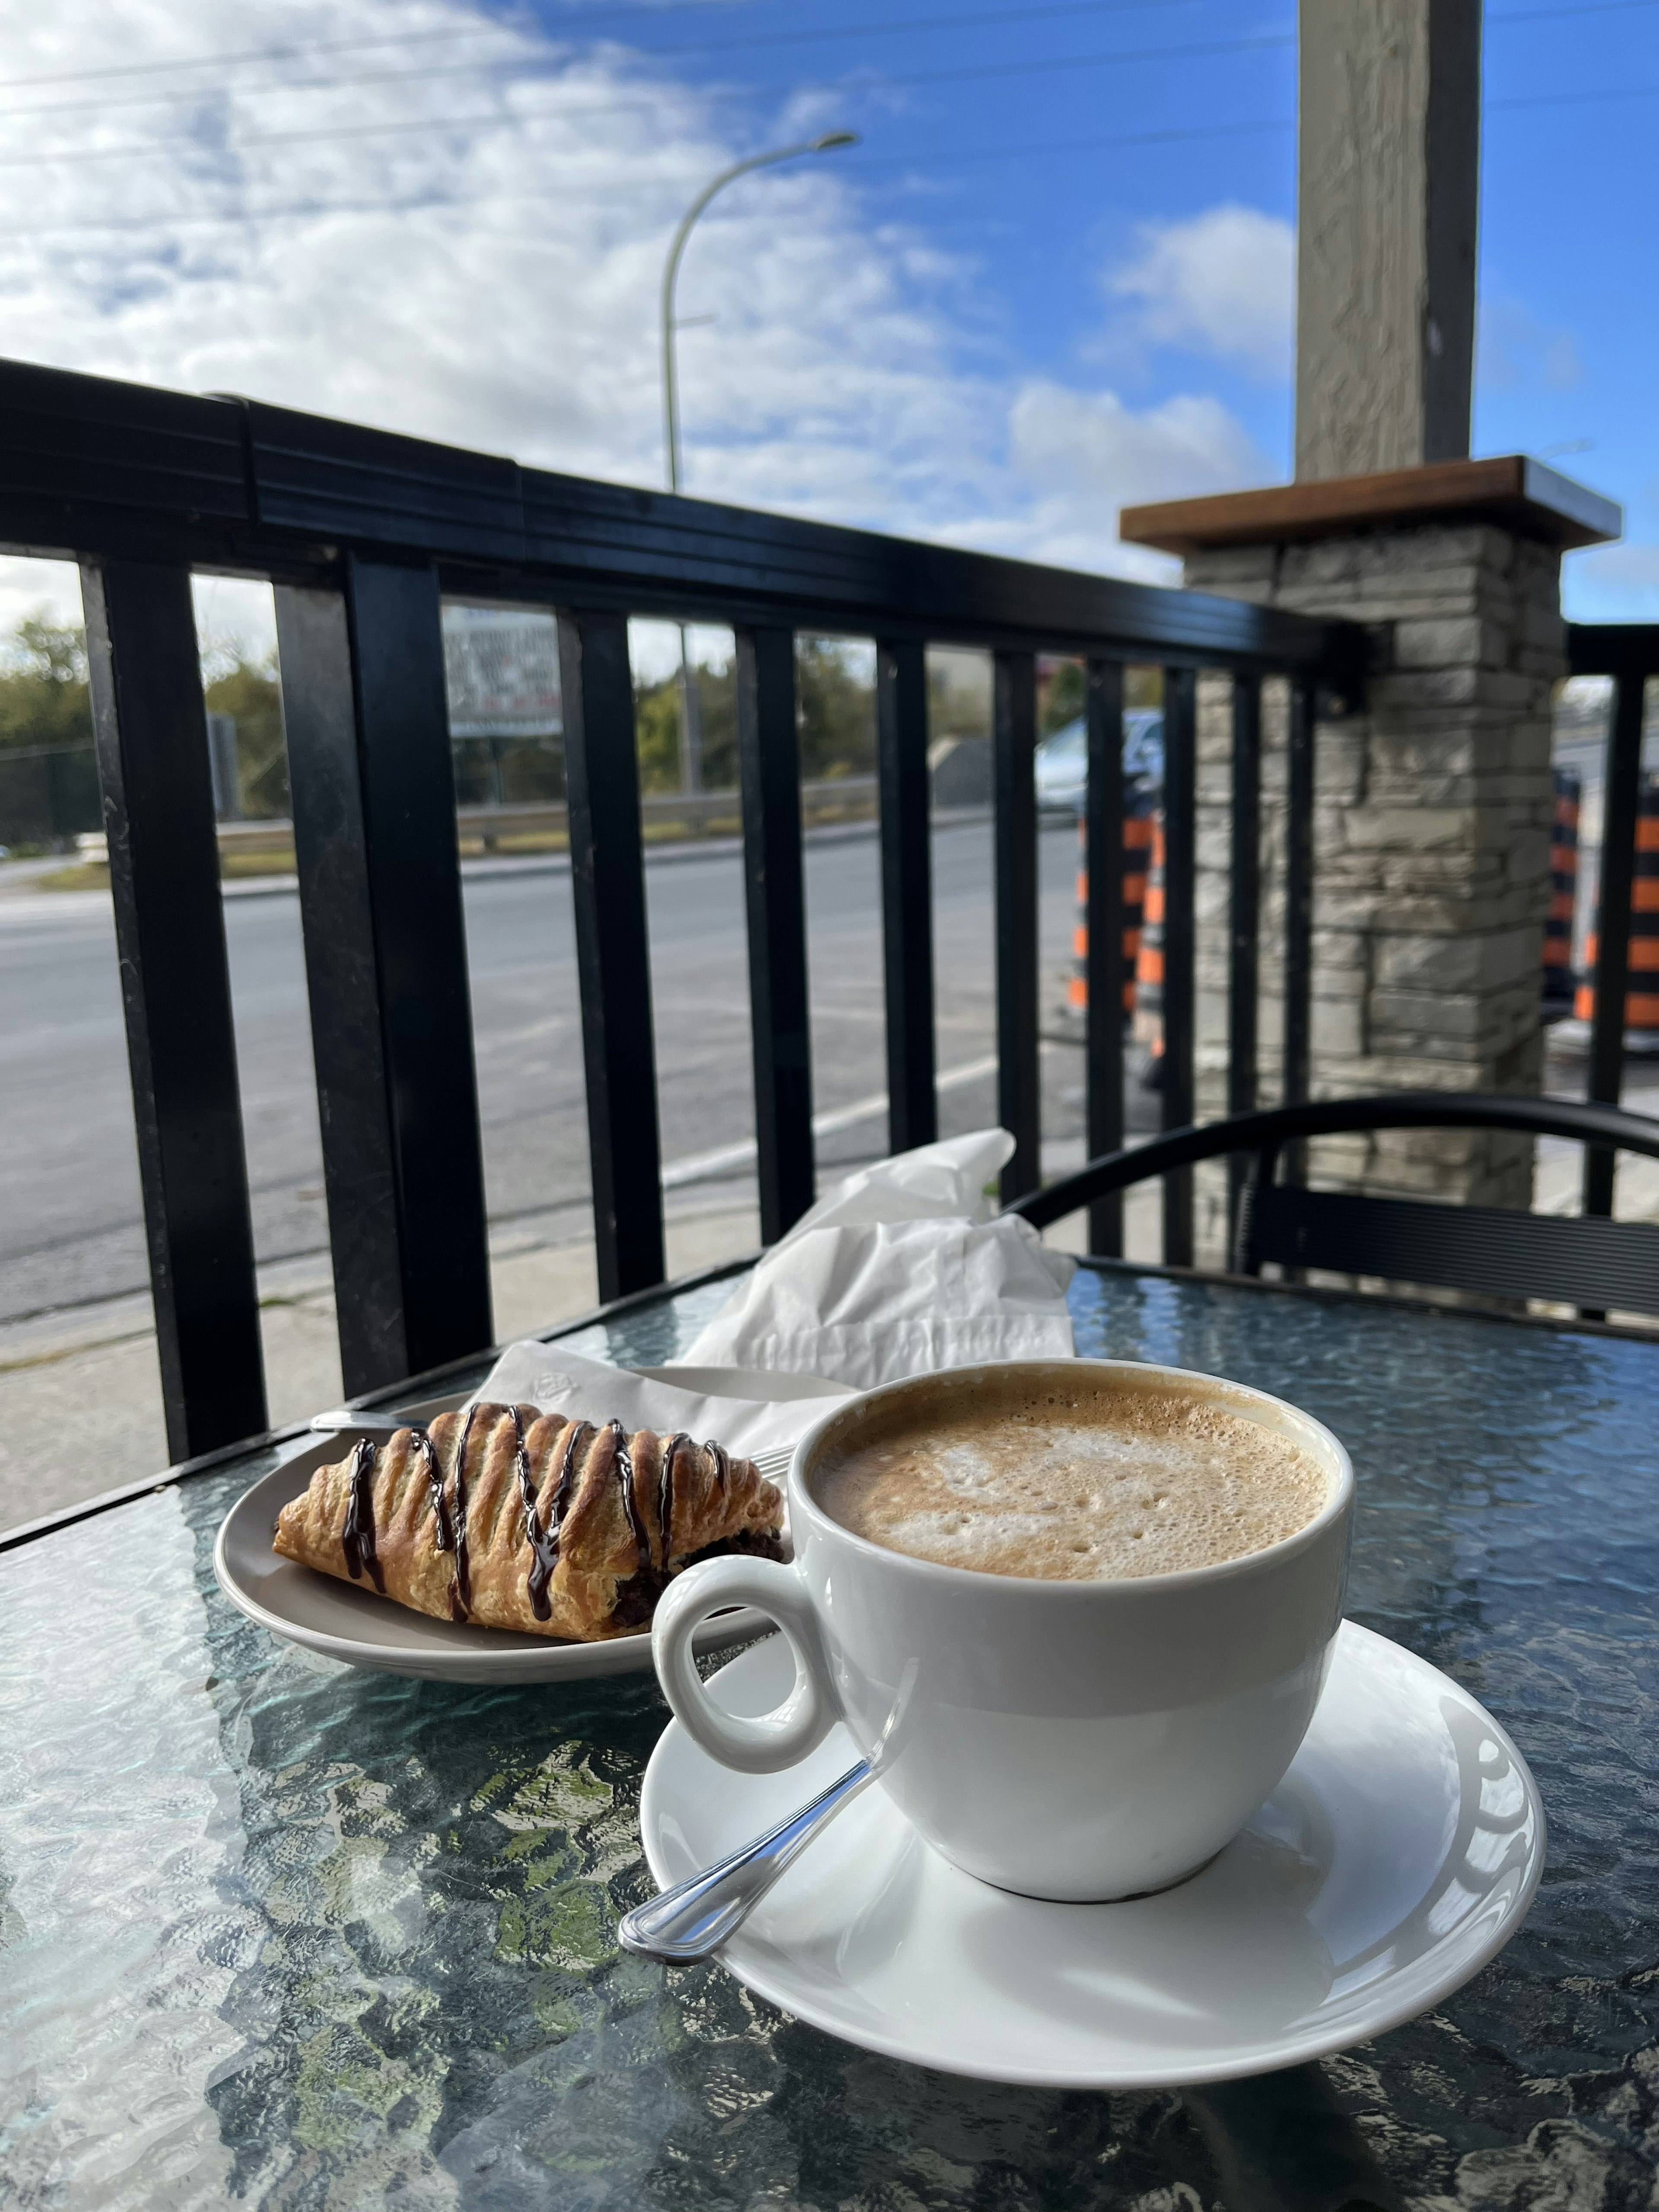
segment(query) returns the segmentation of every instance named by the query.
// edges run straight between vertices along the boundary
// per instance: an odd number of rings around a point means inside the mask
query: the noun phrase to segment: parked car
[[[1086,777],[1086,727],[1081,716],[1059,729],[1037,746],[1036,755],[1036,787],[1038,808],[1044,812],[1080,812],[1084,804]],[[1161,786],[1163,769],[1163,720],[1160,709],[1137,709],[1125,714],[1123,771],[1127,781]]]

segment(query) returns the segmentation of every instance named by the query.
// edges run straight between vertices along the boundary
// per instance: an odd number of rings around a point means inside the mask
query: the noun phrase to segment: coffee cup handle
[[[653,1630],[653,1658],[660,1684],[677,1718],[696,1743],[720,1764],[745,1773],[767,1773],[795,1765],[817,1747],[840,1717],[815,1615],[799,1571],[791,1565],[731,1555],[699,1563],[685,1570],[672,1582],[657,1603]],[[711,1700],[695,1664],[692,1638],[700,1624],[718,1609],[738,1605],[754,1607],[776,1622],[793,1652],[796,1669],[794,1686],[781,1705],[762,1717],[728,1715]]]

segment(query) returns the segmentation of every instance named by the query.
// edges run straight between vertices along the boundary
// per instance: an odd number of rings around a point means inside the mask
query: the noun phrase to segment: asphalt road
[[[42,895],[0,902],[0,1321],[136,1291],[147,1283],[131,1104],[108,900],[92,894]],[[550,867],[471,877],[465,896],[488,1194],[493,1220],[544,1224],[550,1236],[579,1235],[587,1194],[584,1097],[568,873]],[[696,1163],[753,1134],[741,878],[733,852],[657,856],[647,868],[663,1152],[680,1206],[753,1187],[741,1165],[700,1174]],[[257,1246],[262,1261],[322,1251],[326,1237],[297,902],[291,894],[228,899],[226,915]],[[866,836],[809,844],[806,858],[816,1109],[841,1124],[820,1139],[821,1170],[884,1150],[884,1118],[851,1111],[884,1091],[877,847]],[[988,1071],[952,1080],[994,1051],[989,825],[942,826],[934,837],[936,976],[942,1129],[949,1134],[994,1119],[994,1081]],[[1041,836],[1045,1011],[1057,1002],[1069,955],[1075,832],[1060,823]],[[1044,1140],[1060,1146],[1079,1133],[1080,1055],[1061,1048],[1044,1054]]]

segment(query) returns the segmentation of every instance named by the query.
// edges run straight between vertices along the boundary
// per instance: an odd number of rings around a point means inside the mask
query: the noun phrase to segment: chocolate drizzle
[[[519,1409],[514,1406],[507,1410],[514,1426],[515,1474],[524,1515],[525,1534],[533,1556],[526,1585],[533,1613],[538,1620],[546,1620],[551,1616],[547,1589],[557,1555],[557,1531],[544,1532],[538,1526],[537,1516],[537,1493]]]
[[[513,1426],[514,1441],[514,1474],[526,1520],[533,1520],[537,1499],[533,1477],[530,1465],[520,1412],[516,1406],[510,1406],[506,1410]]]
[[[348,1500],[343,1530],[343,1546],[349,1574],[356,1581],[366,1569],[377,1591],[385,1595],[385,1581],[376,1553],[373,1498],[373,1482],[376,1455],[375,1444],[365,1437],[356,1445],[347,1476]]]
[[[711,1440],[705,1443],[703,1449],[710,1456],[714,1468],[714,1484],[717,1493],[723,1495],[726,1490],[730,1463],[727,1454],[721,1445]]]
[[[411,1431],[414,1449],[419,1451],[424,1462],[434,1526],[434,1546],[441,1553],[453,1549],[453,1541],[444,1492],[444,1474],[441,1463],[429,1435],[423,1428]]]
[[[672,1545],[674,1495],[674,1472],[676,1457],[682,1448],[694,1449],[691,1439],[684,1432],[675,1432],[662,1442],[659,1474],[657,1507],[660,1549],[660,1571],[665,1582],[668,1577]]]
[[[591,1424],[576,1420],[566,1430],[563,1448],[544,1525],[538,1525],[533,1504],[526,1509],[526,1535],[533,1555],[527,1579],[527,1592],[535,1618],[544,1620],[550,1617],[550,1585],[560,1556],[562,1529],[570,1505],[579,1467],[583,1435],[590,1441],[596,1433]]]
[[[470,1619],[471,1607],[468,1533],[468,1499],[465,1481],[465,1459],[473,1421],[480,1407],[477,1401],[468,1407],[460,1431],[453,1463],[453,1532],[455,1559],[455,1572],[449,1593],[452,1617],[459,1623]]]
[[[607,1425],[614,1440],[614,1465],[629,1524],[636,1548],[636,1573],[650,1571],[651,1556],[648,1535],[639,1513],[635,1493],[634,1468],[625,1432],[617,1420]]]

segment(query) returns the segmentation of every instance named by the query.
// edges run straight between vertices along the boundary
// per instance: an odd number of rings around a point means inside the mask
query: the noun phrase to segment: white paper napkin
[[[1075,1348],[1064,1294],[1075,1267],[1069,1257],[1046,1249],[1028,1224],[1006,1215],[993,1218],[986,1185],[1014,1149],[1009,1133],[995,1127],[929,1146],[878,1162],[848,1177],[775,1246],[684,1354],[686,1362],[818,1374],[863,1389],[916,1373],[977,1361],[1071,1357]]]
[[[517,1342],[505,1349],[475,1396],[484,1402],[534,1404],[540,1411],[601,1424],[617,1419],[628,1431],[649,1427],[659,1434],[684,1431],[700,1442],[713,1440],[740,1457],[792,1445],[834,1406],[833,1399],[821,1397],[775,1403],[694,1393],[569,1352],[559,1345],[530,1341]]]
[[[1075,1346],[1064,1297],[1075,1263],[1046,1249],[1024,1221],[993,1214],[987,1186],[1014,1147],[1008,1133],[994,1127],[899,1154],[848,1176],[760,1261],[751,1275],[684,1354],[684,1364],[818,1375],[860,1389],[913,1374],[979,1361],[1073,1356]],[[545,1413],[714,1439],[743,1456],[792,1445],[829,1409],[824,1399],[776,1402],[693,1392],[583,1357],[558,1345],[527,1340],[507,1346],[476,1395],[485,1401],[532,1403]]]

